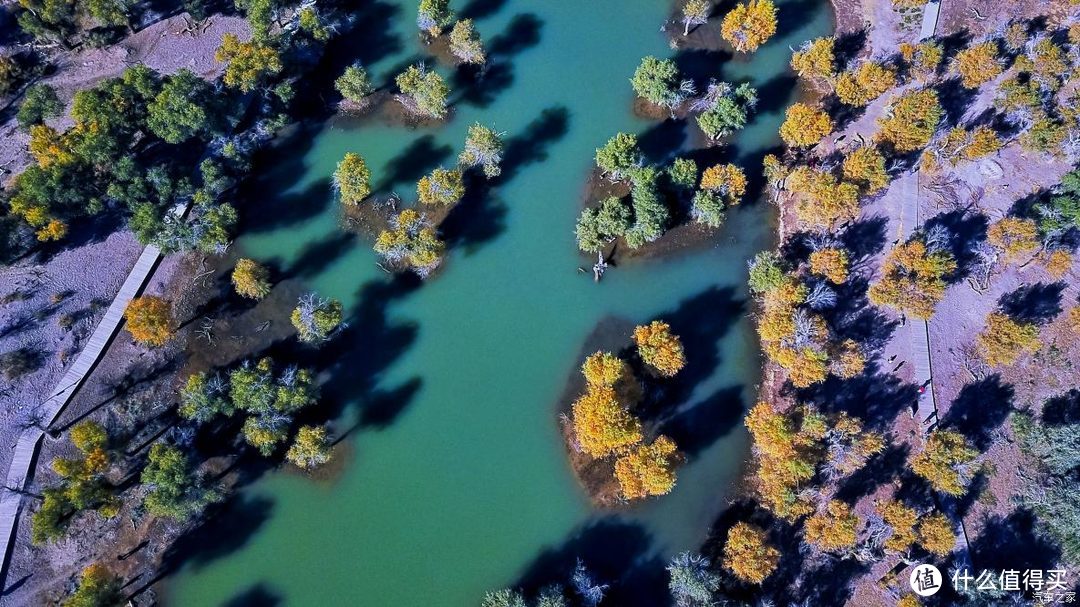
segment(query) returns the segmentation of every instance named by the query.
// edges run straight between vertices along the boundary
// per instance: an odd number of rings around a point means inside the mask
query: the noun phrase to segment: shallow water
[[[667,15],[667,4],[650,0],[528,3],[522,0],[473,0],[473,14],[496,63],[487,89],[457,103],[451,124],[414,130],[377,124],[336,121],[267,168],[258,188],[265,201],[248,204],[245,213],[259,215],[239,244],[247,254],[296,275],[317,292],[343,300],[353,329],[330,376],[329,392],[350,395],[339,433],[358,420],[341,478],[322,484],[285,472],[271,473],[243,492],[222,544],[192,558],[169,583],[169,602],[177,605],[256,604],[474,605],[487,589],[559,576],[578,553],[603,575],[638,564],[650,572],[642,586],[663,587],[657,569],[671,554],[699,546],[722,506],[747,452],[741,416],[752,397],[760,360],[755,339],[746,319],[745,261],[771,240],[771,211],[765,204],[747,205],[732,214],[707,245],[677,256],[636,262],[612,269],[599,286],[576,268],[589,263],[577,254],[572,230],[595,149],[619,130],[642,133],[653,156],[682,145],[690,131],[674,123],[658,125],[632,116],[629,77],[643,55],[672,56],[660,27]],[[593,511],[567,467],[554,409],[589,332],[610,315],[638,323],[662,316],[683,332],[690,360],[684,380],[690,395],[679,404],[672,433],[684,437],[689,459],[672,494],[614,515]],[[417,290],[393,288],[364,239],[345,236],[327,184],[334,165],[348,151],[360,152],[372,169],[375,183],[412,201],[415,179],[438,164],[452,165],[469,125],[477,120],[506,132],[513,166],[489,198],[464,210],[445,270]],[[786,69],[790,45],[829,31],[827,3],[817,0],[781,0],[781,35],[745,62],[718,52],[684,54],[680,61],[695,74],[711,73],[728,80],[748,78],[761,88],[763,110],[727,151],[738,163],[757,167],[763,150],[774,145],[781,110],[795,90]],[[391,52],[369,66],[385,78],[422,47],[415,39],[414,2],[376,4],[390,19],[380,38]]]

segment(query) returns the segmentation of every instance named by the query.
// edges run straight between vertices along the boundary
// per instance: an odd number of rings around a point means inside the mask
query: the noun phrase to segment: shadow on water
[[[240,188],[240,199],[246,201],[241,213],[241,230],[245,233],[263,233],[311,219],[326,211],[333,198],[329,178],[320,179],[298,192],[287,192],[295,182],[296,176],[305,171],[304,159],[321,126],[314,123],[304,125],[300,125],[279,144],[270,147],[256,155],[255,165],[257,177],[246,181]],[[268,167],[274,168],[267,171],[259,169]],[[269,196],[265,194],[286,192]]]
[[[417,181],[432,170],[438,167],[451,157],[453,151],[450,145],[444,144],[437,144],[433,135],[427,134],[414,140],[398,154],[388,161],[382,172],[382,178],[372,190],[376,193],[387,193],[393,191],[396,186],[402,185],[409,188],[414,188]]]
[[[204,514],[202,523],[176,540],[164,553],[161,571],[167,573],[175,572],[182,564],[198,570],[244,547],[270,518],[273,510],[273,502],[266,498],[237,493],[222,504],[212,507]]]
[[[249,587],[231,598],[224,603],[222,607],[275,607],[284,603],[284,597],[279,593],[272,590],[264,582],[259,582]]]
[[[493,182],[497,184],[504,183],[512,179],[527,165],[546,160],[548,156],[548,148],[561,139],[569,132],[570,112],[565,106],[557,105],[543,110],[540,115],[526,126],[523,132],[506,140],[502,165],[502,174]]]
[[[328,266],[355,249],[356,234],[351,232],[339,231],[322,240],[311,242],[304,248],[284,273],[284,278],[312,278]]]
[[[483,68],[467,65],[459,66],[452,75],[451,88],[459,93],[456,98],[452,100],[451,104],[464,103],[479,108],[489,107],[496,99],[499,94],[509,89],[514,81],[513,65],[508,61],[490,60]]]
[[[683,454],[692,459],[727,434],[741,423],[745,409],[745,404],[742,397],[743,389],[742,385],[734,385],[717,390],[709,396],[671,416],[660,428],[659,433],[668,436],[674,440]]]
[[[704,91],[710,79],[721,80],[721,74],[722,66],[732,59],[733,55],[730,51],[722,50],[694,49],[684,49],[676,53],[673,58],[681,75],[694,81],[700,91]]]
[[[793,73],[783,72],[774,76],[757,88],[759,101],[754,112],[771,114],[784,110],[787,106],[793,90],[797,87],[798,79]]]
[[[630,607],[651,607],[668,604],[667,574],[664,568],[665,564],[656,557],[652,548],[652,539],[642,526],[610,516],[586,525],[558,547],[546,549],[535,558],[513,586],[521,588],[526,594],[534,594],[546,587],[557,584],[568,587],[579,558],[597,582],[611,585],[602,603]]]
[[[346,320],[347,327],[315,353],[316,366],[328,379],[322,386],[322,403],[317,412],[321,417],[338,418],[347,404],[355,403],[359,410],[359,420],[353,425],[337,435],[339,439],[363,427],[386,427],[399,417],[418,392],[422,384],[419,378],[411,378],[392,388],[380,386],[381,375],[415,342],[418,331],[417,324],[405,322],[391,323],[388,316],[389,307],[415,291],[420,285],[420,279],[411,274],[398,274],[389,279],[377,279],[360,286],[358,298],[360,303]]]
[[[648,399],[649,403],[641,413],[643,418],[662,419],[675,413],[673,408],[689,400],[697,386],[710,377],[721,366],[720,353],[720,340],[743,315],[746,301],[736,295],[734,288],[713,286],[683,301],[673,310],[659,314],[655,317],[670,324],[673,333],[680,336],[688,363],[673,380],[657,382],[657,392]],[[718,401],[700,403],[707,407],[719,407],[723,404]],[[707,409],[701,409],[696,415],[704,415]],[[723,400],[722,390],[716,397]],[[689,416],[695,407],[685,413]]]
[[[450,249],[462,248],[467,256],[476,251],[480,245],[492,240],[505,230],[508,206],[494,194],[487,181],[476,172],[471,171],[466,174],[466,196],[452,208],[447,216],[439,225],[439,232]]]
[[[638,135],[638,144],[641,151],[648,162],[653,164],[664,165],[668,163],[676,153],[682,149],[687,139],[687,123],[683,120],[666,119],[662,122],[652,125],[645,131]]]
[[[504,32],[492,38],[488,46],[490,56],[499,59],[509,58],[539,44],[543,22],[538,16],[532,13],[523,13],[515,16],[510,22]]]
[[[513,56],[539,44],[543,21],[532,13],[518,14],[512,19],[504,32],[492,38],[488,46],[488,61],[483,67],[463,65],[456,70],[452,78],[452,90],[459,91],[459,95],[453,103],[463,102],[479,108],[489,107],[499,94],[510,88],[514,81],[514,68],[511,60]]]
[[[471,0],[459,11],[458,16],[462,19],[470,19],[477,20],[489,17],[496,14],[505,7],[507,0]]]

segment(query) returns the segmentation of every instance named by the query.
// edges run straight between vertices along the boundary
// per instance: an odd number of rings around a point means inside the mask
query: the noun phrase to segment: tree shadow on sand
[[[871,494],[879,487],[892,482],[892,480],[902,474],[906,468],[910,449],[906,444],[889,443],[885,450],[871,457],[864,466],[841,481],[835,494],[835,498],[849,503],[854,503],[863,497]]]
[[[939,214],[926,221],[923,227],[926,233],[938,226],[944,227],[949,235],[949,241],[947,249],[953,256],[957,263],[957,270],[949,277],[951,282],[956,282],[968,276],[972,265],[977,261],[976,245],[980,242],[985,240],[989,221],[987,215],[980,213],[969,213],[963,210],[957,210]]]
[[[1011,292],[1002,295],[998,302],[1002,311],[1011,317],[1019,321],[1039,325],[1044,325],[1049,323],[1062,312],[1062,297],[1066,284],[1060,281],[1049,284],[1041,282],[1023,286]]]
[[[830,375],[825,381],[807,388],[793,390],[800,401],[814,404],[824,412],[844,412],[862,419],[868,428],[877,431],[886,431],[897,415],[905,409],[910,409],[918,399],[917,386],[902,381],[891,373],[881,371],[878,364],[870,362],[863,373],[851,379],[843,379]]]
[[[1057,425],[1074,424],[1080,422],[1080,389],[1073,388],[1064,394],[1048,399],[1044,405],[1041,414],[1041,418],[1044,424]]]
[[[1003,382],[997,373],[970,383],[964,386],[941,421],[942,428],[955,430],[968,437],[976,448],[985,452],[995,440],[995,432],[1008,418],[1013,409],[1014,390],[1012,385]]]

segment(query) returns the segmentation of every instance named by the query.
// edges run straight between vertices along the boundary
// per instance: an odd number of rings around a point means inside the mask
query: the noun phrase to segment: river
[[[280,160],[260,167],[260,201],[247,202],[245,213],[265,215],[239,242],[245,254],[300,275],[310,289],[343,300],[353,330],[327,389],[348,394],[350,403],[335,430],[357,427],[346,439],[344,470],[336,481],[319,483],[286,471],[268,473],[238,496],[236,528],[168,580],[168,602],[177,605],[477,605],[485,590],[541,579],[582,555],[599,573],[640,566],[643,586],[662,587],[661,566],[673,553],[698,547],[729,495],[748,453],[742,414],[752,402],[761,359],[747,316],[746,260],[771,243],[774,210],[763,202],[736,209],[705,247],[613,268],[599,285],[576,268],[589,263],[576,252],[573,229],[595,149],[618,131],[641,133],[652,155],[689,143],[688,127],[670,121],[662,126],[633,116],[629,78],[643,55],[674,56],[660,27],[668,16],[668,3],[651,0],[570,1],[475,0],[465,8],[488,45],[494,65],[484,84],[456,102],[452,122],[435,128],[409,129],[368,121],[331,120],[300,145],[283,149]],[[594,511],[570,472],[558,431],[555,407],[590,332],[609,316],[640,323],[658,317],[669,319],[688,341],[687,398],[676,406],[689,457],[671,494],[615,514]],[[513,161],[503,182],[483,201],[463,214],[444,270],[418,289],[397,289],[378,267],[369,242],[344,235],[328,181],[335,164],[349,150],[366,158],[377,185],[413,200],[415,179],[435,166],[453,164],[469,124],[479,121],[506,133]],[[679,60],[689,71],[733,81],[748,79],[761,89],[761,111],[727,150],[735,161],[758,173],[762,152],[775,146],[783,109],[796,91],[787,66],[791,46],[831,31],[831,11],[824,0],[780,0],[781,34],[748,59],[717,51],[680,53]],[[424,49],[415,36],[415,2],[365,2],[371,36],[358,40],[377,79],[384,79]]]

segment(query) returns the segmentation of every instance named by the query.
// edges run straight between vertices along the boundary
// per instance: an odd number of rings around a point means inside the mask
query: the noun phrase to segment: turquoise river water
[[[670,122],[663,126],[634,116],[629,78],[643,55],[675,56],[661,28],[671,8],[658,0],[524,1],[475,0],[466,8],[492,52],[491,83],[458,101],[450,124],[413,130],[378,123],[330,121],[299,150],[261,169],[264,203],[248,204],[246,212],[281,215],[239,240],[246,255],[300,272],[308,288],[342,300],[355,329],[347,348],[359,353],[334,369],[332,381],[352,400],[337,428],[348,428],[353,420],[371,418],[348,436],[344,470],[334,482],[320,483],[288,472],[270,472],[238,496],[250,506],[241,538],[188,561],[168,583],[169,603],[177,605],[247,604],[412,606],[476,606],[485,590],[515,584],[578,550],[614,553],[627,564],[657,562],[701,544],[746,460],[747,440],[740,418],[751,401],[760,363],[756,340],[746,316],[746,260],[772,240],[772,210],[765,204],[743,205],[704,247],[613,268],[599,285],[576,268],[590,263],[577,254],[572,230],[596,148],[618,131],[647,133],[648,147],[663,149],[689,142],[688,128]],[[688,396],[679,406],[684,433],[694,437],[672,494],[614,514],[594,510],[572,476],[559,435],[555,408],[587,337],[601,319],[613,316],[639,323],[661,316],[681,323],[690,357]],[[415,179],[437,164],[452,165],[469,124],[478,121],[506,132],[514,164],[483,206],[467,215],[442,272],[420,288],[403,292],[391,288],[366,240],[345,238],[327,181],[337,161],[350,150],[366,158],[377,184],[413,200]],[[751,80],[762,92],[762,110],[729,149],[740,164],[758,163],[763,150],[774,146],[783,108],[795,92],[787,66],[791,45],[830,32],[831,14],[824,0],[779,0],[781,34],[749,58],[714,51],[681,53],[686,70],[732,81]],[[415,36],[414,1],[382,0],[370,10],[387,24],[372,28],[370,69],[381,80],[424,49]]]

